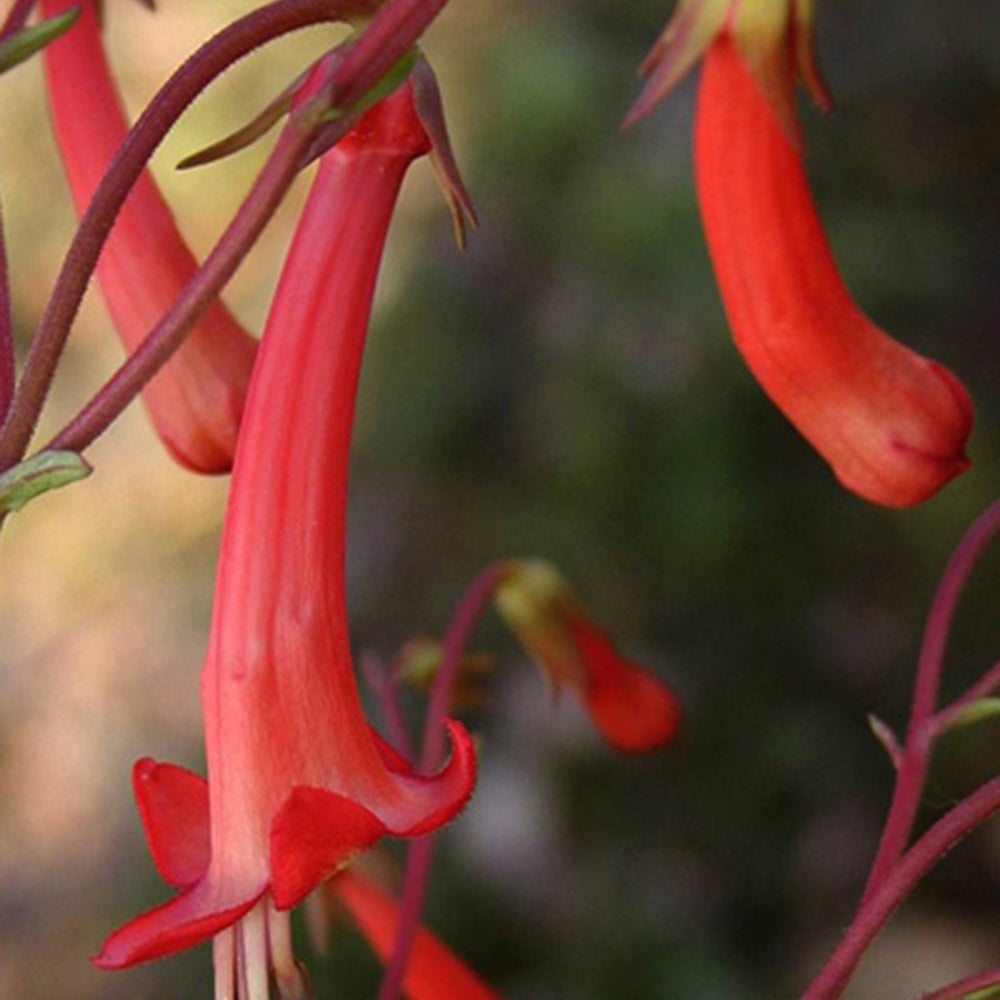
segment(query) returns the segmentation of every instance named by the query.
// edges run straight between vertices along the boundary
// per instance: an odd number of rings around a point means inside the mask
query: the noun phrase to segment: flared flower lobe
[[[497,609],[529,654],[547,674],[556,688],[569,687],[580,699],[601,735],[615,748],[627,752],[643,752],[669,743],[679,732],[681,716],[679,700],[663,682],[621,657],[610,638],[585,615],[584,611],[560,575],[548,564],[537,561],[511,562],[496,592]]]
[[[950,372],[899,344],[873,324],[853,302],[837,270],[812,199],[799,154],[730,39],[723,35],[712,44],[705,61],[698,100],[696,163],[698,195],[710,254],[735,342],[766,393],[831,466],[843,485],[867,500],[891,507],[907,507],[925,500],[969,466],[964,450],[972,426],[972,407],[964,387]]]
[[[179,350],[143,391],[143,400],[159,436],[173,457],[186,468],[205,473],[225,472],[231,468],[245,397],[256,352],[256,342],[219,302],[202,317]],[[96,269],[102,295],[126,349],[133,352],[170,307],[198,266],[148,170],[139,177],[109,235]],[[94,0],[83,0],[80,19],[67,34],[46,48],[44,55],[52,118],[68,181],[78,213],[82,215],[129,128],[104,55]],[[52,16],[72,8],[76,0],[41,0],[44,13]]]
[[[111,935],[96,962],[104,968],[118,968],[190,947],[242,921],[244,938],[275,912],[285,912],[382,836],[417,836],[434,830],[454,817],[471,795],[475,773],[474,745],[462,726],[448,722],[452,756],[436,776],[419,775],[368,726],[357,690],[348,636],[344,572],[348,460],[356,392],[375,283],[392,211],[407,165],[430,148],[407,84],[370,110],[343,142],[324,155],[279,283],[249,390],[222,539],[210,641],[201,680],[208,770],[208,792],[181,769],[141,761],[136,770],[136,794],[153,857],[162,875],[182,894]]]

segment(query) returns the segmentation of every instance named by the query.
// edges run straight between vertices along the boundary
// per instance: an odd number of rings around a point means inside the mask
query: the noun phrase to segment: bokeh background
[[[919,510],[886,513],[848,496],[763,397],[731,347],[701,236],[690,165],[693,80],[650,120],[623,136],[618,126],[637,89],[635,68],[672,9],[667,1],[453,2],[425,40],[443,88],[457,152],[482,221],[461,255],[427,167],[413,169],[386,261],[360,402],[352,484],[349,571],[354,646],[387,659],[411,636],[438,632],[480,568],[509,555],[541,555],[556,562],[626,651],[676,686],[687,708],[681,743],[647,758],[623,758],[604,748],[569,699],[551,706],[546,687],[495,623],[485,622],[475,646],[497,654],[488,703],[468,717],[482,740],[481,780],[474,803],[444,838],[428,921],[509,1000],[793,997],[803,988],[851,917],[890,792],[890,766],[866,727],[867,712],[902,727],[924,616],[937,578],[959,534],[1000,490],[998,186],[1000,159],[1000,6],[980,0],[846,0],[819,4],[818,49],[838,105],[828,118],[804,109],[809,173],[847,284],[877,321],[959,373],[977,402],[972,471]],[[225,481],[193,478],[168,462],[137,406],[91,450],[92,479],[38,500],[7,524],[0,548],[0,997],[163,1000],[211,995],[208,948],[125,973],[99,974],[87,962],[109,930],[167,895],[146,855],[128,784],[132,760],[146,754],[201,767],[197,678],[206,637]],[[859,973],[850,997],[898,1000],[1000,960],[1000,830],[987,828],[948,858],[897,916]],[[0,78],[0,177],[21,348],[40,315],[74,223],[44,112],[39,65]],[[154,165],[194,246],[208,249],[264,156],[262,148],[194,173],[172,171],[179,157],[241,122],[337,35],[320,29],[272,47],[231,72],[193,107]],[[186,53],[248,4],[163,0],[155,17],[134,4],[109,5],[109,42],[133,114]],[[1000,554],[985,558],[958,616],[945,687],[957,692],[999,657]],[[102,305],[91,295],[72,340],[45,425],[54,430],[100,383],[119,358]],[[948,738],[936,760],[924,818],[930,819],[1000,767],[996,725]],[[260,329],[305,180],[225,296],[249,327]],[[319,996],[372,997],[378,969],[357,936],[340,929],[325,959],[310,958]]]

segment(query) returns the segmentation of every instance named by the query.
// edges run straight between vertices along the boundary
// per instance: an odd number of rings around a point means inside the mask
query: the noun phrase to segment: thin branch
[[[312,141],[312,132],[291,124],[286,128],[244,202],[218,242],[158,323],[78,415],[46,445],[47,449],[81,452],[108,428],[177,349],[196,323],[211,305],[254,244],[298,174],[304,153]]]
[[[938,713],[935,719],[935,726],[938,733],[946,730],[955,717],[964,709],[975,701],[993,694],[1000,686],[1000,661],[992,665],[980,679],[973,684],[949,706]]]
[[[896,862],[862,904],[840,943],[814,981],[802,996],[801,1000],[835,1000],[840,997],[851,975],[866,950],[895,910],[934,865],[963,839],[1000,809],[1000,776],[983,785],[953,808],[927,830]]]
[[[8,468],[23,457],[35,427],[71,327],[104,242],[127,195],[153,153],[186,108],[216,77],[256,48],[284,34],[317,23],[338,19],[344,12],[355,13],[359,4],[335,0],[281,0],[248,14],[221,31],[191,56],[159,91],[124,140],[93,197],[70,246],[45,313],[34,338],[10,413],[0,433],[0,469]]]
[[[905,849],[910,839],[925,784],[933,741],[937,728],[934,715],[939,691],[944,653],[958,600],[978,559],[1000,527],[1000,501],[994,501],[967,532],[952,555],[941,579],[929,613],[919,660],[907,736],[899,763],[893,796],[881,839],[862,898],[862,904],[877,890],[881,881]]]
[[[444,639],[441,662],[435,678],[424,726],[420,766],[423,773],[428,773],[439,766],[444,750],[444,722],[448,713],[460,663],[473,631],[507,570],[506,564],[501,563],[489,568],[479,575],[466,592],[455,613]],[[392,957],[385,970],[377,1000],[396,1000],[400,992],[419,925],[432,867],[434,836],[428,835],[414,840],[409,846],[399,915]]]
[[[966,977],[945,986],[928,994],[923,994],[920,1000],[964,1000],[992,987],[1000,987],[1000,968],[997,968]]]

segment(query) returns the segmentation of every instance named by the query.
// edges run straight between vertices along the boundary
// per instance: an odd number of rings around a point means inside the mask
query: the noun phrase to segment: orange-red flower
[[[659,679],[620,656],[610,638],[591,621],[560,575],[548,564],[537,561],[511,561],[496,590],[497,609],[523,645],[558,688],[567,687],[577,695],[604,738],[620,751],[641,752],[667,744],[678,734],[681,718],[680,704],[671,690]]]
[[[421,928],[416,935],[402,988],[410,1000],[498,1000],[498,996],[459,958],[428,930]],[[399,903],[369,880],[351,869],[343,872],[330,882],[329,890],[349,912],[374,950],[384,962],[391,958],[399,919]]]
[[[200,779],[173,766],[140,760],[135,772],[136,794],[154,859],[167,881],[185,890],[176,898],[112,934],[96,962],[113,969],[176,951],[214,936],[219,995],[234,996],[233,982],[251,981],[247,996],[266,995],[268,955],[277,975],[293,975],[286,912],[357,853],[384,835],[411,836],[431,831],[453,817],[471,794],[475,758],[469,737],[457,724],[449,725],[453,756],[436,778],[418,777],[367,725],[356,687],[348,639],[344,586],[345,528],[348,458],[358,376],[377,272],[391,213],[406,166],[429,149],[408,85],[370,111],[348,136],[324,156],[276,294],[247,400],[222,543],[211,637],[202,679],[211,824],[208,843],[204,833],[205,791]]]
[[[696,166],[698,197],[711,258],[736,344],[766,393],[831,466],[843,485],[866,499],[892,507],[906,507],[927,499],[969,465],[964,451],[972,426],[972,409],[966,390],[950,372],[899,344],[870,321],[852,299],[839,274],[812,199],[799,152],[793,101],[796,66],[818,95],[824,93],[808,53],[808,0],[744,0],[686,0],[646,67],[653,75],[632,116],[647,112],[699,53],[707,50],[698,99],[696,138]]]
[[[230,469],[245,397],[257,345],[220,302],[206,313],[171,360],[143,391],[143,399],[158,433],[173,456],[184,466],[207,474]],[[166,311],[198,266],[150,174],[144,171],[126,201],[99,260],[97,274],[102,294],[126,349],[133,351]],[[83,0],[80,19],[67,34],[46,48],[44,55],[52,116],[69,184],[78,212],[82,214],[128,128],[102,47],[95,0]],[[54,15],[77,6],[79,0],[41,0],[45,15]]]

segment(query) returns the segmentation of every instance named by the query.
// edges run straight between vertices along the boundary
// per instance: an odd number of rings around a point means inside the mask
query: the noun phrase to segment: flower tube
[[[764,391],[829,464],[843,485],[867,500],[891,507],[907,507],[925,500],[969,466],[964,450],[972,427],[972,407],[964,387],[949,371],[898,343],[871,322],[853,301],[838,271],[813,201],[801,159],[793,99],[796,75],[801,75],[821,104],[826,98],[809,50],[810,0],[685,0],[645,66],[651,80],[628,120],[646,113],[674,84],[699,55],[706,57],[698,97],[695,147],[697,191],[708,247],[735,343]]]
[[[256,352],[256,341],[242,329],[222,303],[217,301],[199,321],[183,345],[143,391],[143,399],[158,434],[173,457],[186,468],[205,473],[225,472],[231,467],[246,392]],[[167,310],[198,266],[148,170],[139,178],[112,229],[96,269],[102,295],[126,349],[132,352]],[[103,52],[95,0],[83,0],[79,20],[67,34],[46,48],[44,56],[52,119],[77,212],[82,215],[104,172],[129,129]],[[77,0],[41,0],[44,13],[51,16],[75,7]]]
[[[412,105],[412,88],[408,84],[367,113],[350,134],[324,156],[276,293],[248,396],[222,541],[210,642],[202,678],[211,824],[207,844],[204,831],[205,789],[198,778],[178,768],[140,760],[135,773],[137,798],[154,859],[167,881],[186,888],[174,900],[140,917],[111,936],[95,963],[117,969],[215,938],[217,997],[265,996],[269,962],[278,978],[296,976],[288,935],[288,911],[356,854],[384,835],[413,836],[432,831],[453,817],[468,799],[474,778],[474,752],[465,730],[449,723],[453,755],[437,777],[420,777],[367,726],[356,687],[347,631],[344,573],[348,457],[357,383],[377,272],[389,221],[406,167],[429,147]]]

